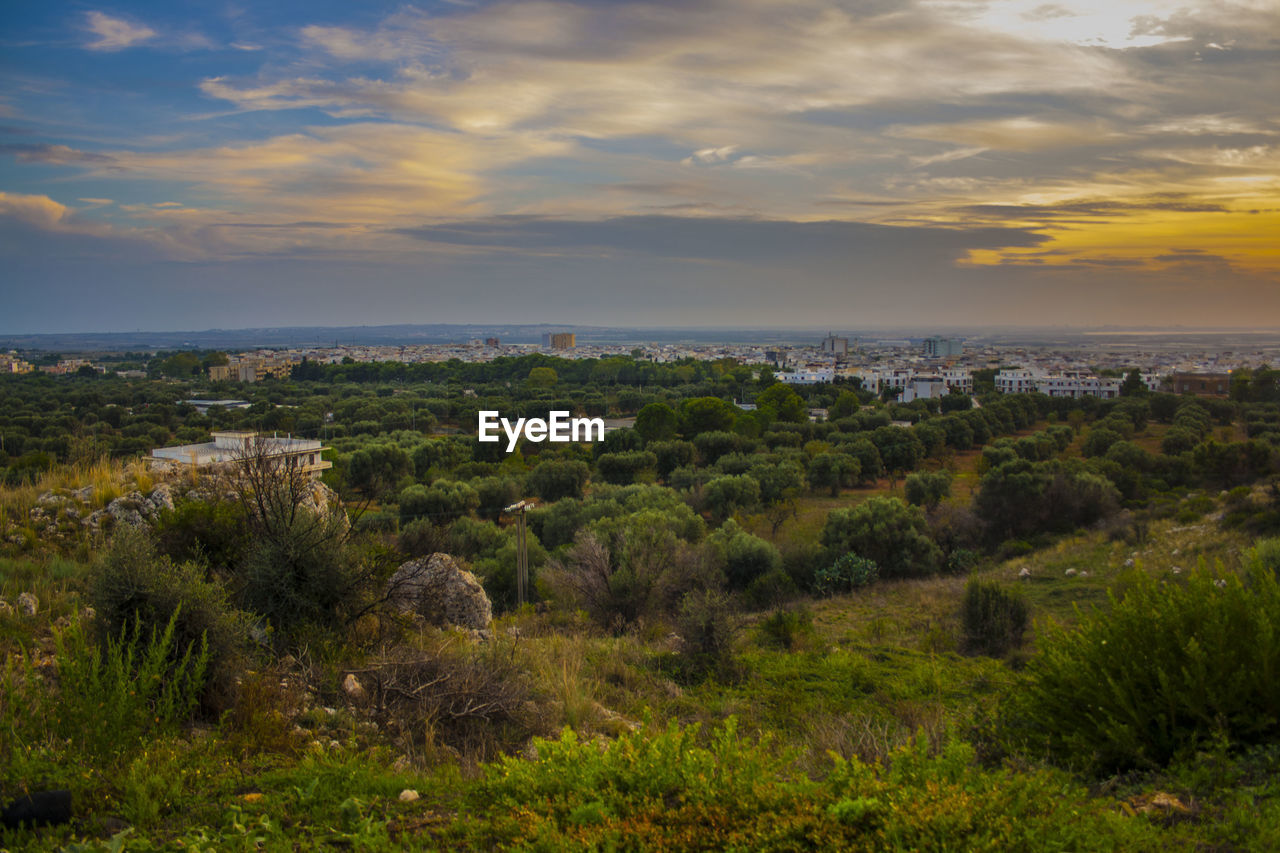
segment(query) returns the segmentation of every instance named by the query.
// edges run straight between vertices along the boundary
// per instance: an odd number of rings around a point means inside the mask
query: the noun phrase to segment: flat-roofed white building
[[[942,376],[921,375],[912,377],[904,387],[900,398],[901,402],[908,403],[918,399],[936,399],[948,394],[949,390]]]
[[[1042,377],[1037,384],[1036,390],[1051,397],[1060,397],[1079,398],[1090,396],[1108,399],[1118,397],[1121,383],[1120,378],[1104,377],[1082,373],[1066,373],[1059,375]]]
[[[940,370],[940,375],[950,390],[958,393],[971,394],[973,390],[973,380],[971,371],[967,369],[955,368]]]
[[[998,370],[994,380],[997,391],[1004,393],[1030,393],[1038,390],[1037,384],[1044,376],[1040,371],[1024,368]]]
[[[775,375],[775,380],[789,384],[810,384],[829,383],[834,380],[834,370],[828,369],[826,370],[809,370],[786,373],[779,373]]]
[[[298,466],[299,470],[316,479],[322,471],[332,467],[332,463],[320,457],[325,449],[320,440],[300,439],[291,437],[264,436],[252,431],[221,431],[211,433],[211,442],[153,449],[150,460],[154,466],[184,469],[208,468],[232,464],[249,456],[261,454],[269,458],[278,457]]]

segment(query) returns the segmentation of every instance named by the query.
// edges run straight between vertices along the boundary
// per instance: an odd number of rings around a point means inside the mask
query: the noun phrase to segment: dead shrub
[[[427,759],[450,750],[478,761],[491,760],[499,754],[516,750],[533,735],[546,733],[546,727],[529,677],[497,642],[478,646],[458,646],[447,642],[433,650],[401,649],[379,664],[356,672],[357,676],[373,696],[374,712],[390,735],[398,735],[407,752]]]

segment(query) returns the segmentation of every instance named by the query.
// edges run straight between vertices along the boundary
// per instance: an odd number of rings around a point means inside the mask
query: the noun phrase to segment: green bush
[[[189,500],[179,502],[175,509],[162,511],[155,527],[156,544],[159,551],[178,562],[187,561],[206,562],[210,567],[223,568],[234,566],[241,557],[249,538],[246,531],[245,514],[240,504],[228,501],[212,502]]]
[[[878,566],[875,562],[852,553],[847,553],[839,558],[831,566],[818,570],[814,577],[814,590],[818,595],[829,596],[848,592],[875,582],[879,576]]]
[[[269,621],[272,627],[287,633],[305,624],[328,624],[361,602],[363,573],[350,549],[344,546],[344,533],[338,519],[299,511],[292,522],[255,541],[239,569],[240,597],[244,607]]]
[[[758,629],[762,644],[790,651],[806,644],[814,635],[812,614],[806,607],[794,610],[778,610],[760,622]]]
[[[828,550],[829,559],[834,560],[849,552],[875,561],[882,576],[892,578],[929,575],[937,571],[942,555],[937,545],[929,538],[925,514],[921,508],[910,506],[896,498],[873,496],[854,507],[831,510],[822,530],[820,540]]]
[[[154,624],[146,625],[140,618],[120,630],[119,637],[108,637],[101,652],[89,642],[77,622],[56,639],[60,696],[54,718],[62,736],[78,741],[83,754],[98,756],[126,749],[154,731],[168,729],[191,717],[205,684],[211,652],[205,638],[185,644],[180,640],[181,606],[177,607],[161,630]]]
[[[1024,634],[1029,618],[1029,606],[1019,590],[1008,588],[998,582],[973,579],[966,586],[961,613],[964,648],[970,653],[999,657],[1022,647]]]
[[[1104,772],[1125,768],[1161,766],[1207,742],[1221,739],[1236,747],[1271,742],[1280,734],[1280,680],[1273,676],[1280,652],[1280,581],[1255,555],[1247,577],[1220,576],[1201,567],[1181,583],[1156,580],[1140,571],[1127,576],[1122,597],[1112,595],[1110,612],[1086,615],[1074,629],[1049,625],[1040,643],[1041,651],[1029,662],[1030,682],[1020,694],[1009,722],[1010,734],[1071,764]]]
[[[116,636],[139,625],[143,631],[164,630],[172,622],[174,655],[206,642],[209,655],[206,700],[216,706],[225,695],[233,675],[247,645],[249,618],[229,603],[227,593],[218,582],[206,579],[202,570],[191,563],[177,563],[156,553],[151,539],[144,531],[126,527],[119,529],[90,571],[89,600],[97,612],[103,639]]]
[[[730,606],[728,598],[722,593],[710,590],[687,592],[681,600],[677,614],[677,628],[684,641],[686,662],[685,675],[695,677],[712,673],[726,673],[732,664],[734,638],[738,630],[738,621]]]
[[[88,768],[104,768],[139,747],[145,738],[170,730],[190,717],[198,703],[211,656],[204,639],[184,646],[179,642],[180,610],[176,610],[161,627],[135,620],[99,645],[93,642],[78,620],[55,635],[57,690],[47,689],[29,659],[10,659],[0,679],[0,710],[4,711],[0,734],[0,763],[25,776],[44,761],[62,765],[54,778],[67,771],[71,777]],[[14,782],[7,771],[0,778]]]

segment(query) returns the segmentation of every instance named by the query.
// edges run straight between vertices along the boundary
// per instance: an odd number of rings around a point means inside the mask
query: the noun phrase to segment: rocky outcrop
[[[413,613],[435,625],[455,625],[470,629],[482,630],[488,627],[492,619],[492,605],[482,586],[472,573],[464,569],[449,554],[437,553],[428,557],[403,563],[390,580],[388,587],[388,602],[402,612]]]
[[[126,525],[139,528],[155,521],[163,510],[172,510],[175,506],[171,488],[166,484],[159,484],[146,495],[137,490],[113,500],[103,508],[89,514],[83,522],[92,529],[98,529],[109,517],[114,525]]]

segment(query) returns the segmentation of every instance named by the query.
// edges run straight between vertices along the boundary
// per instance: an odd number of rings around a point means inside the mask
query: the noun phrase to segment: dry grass
[[[155,487],[155,478],[144,459],[116,460],[103,457],[93,461],[61,465],[41,475],[35,483],[0,489],[0,523],[8,522],[21,525],[26,523],[40,496],[49,492],[69,491],[91,486],[93,490],[89,502],[89,509],[99,509],[116,498],[135,490],[146,493]]]

